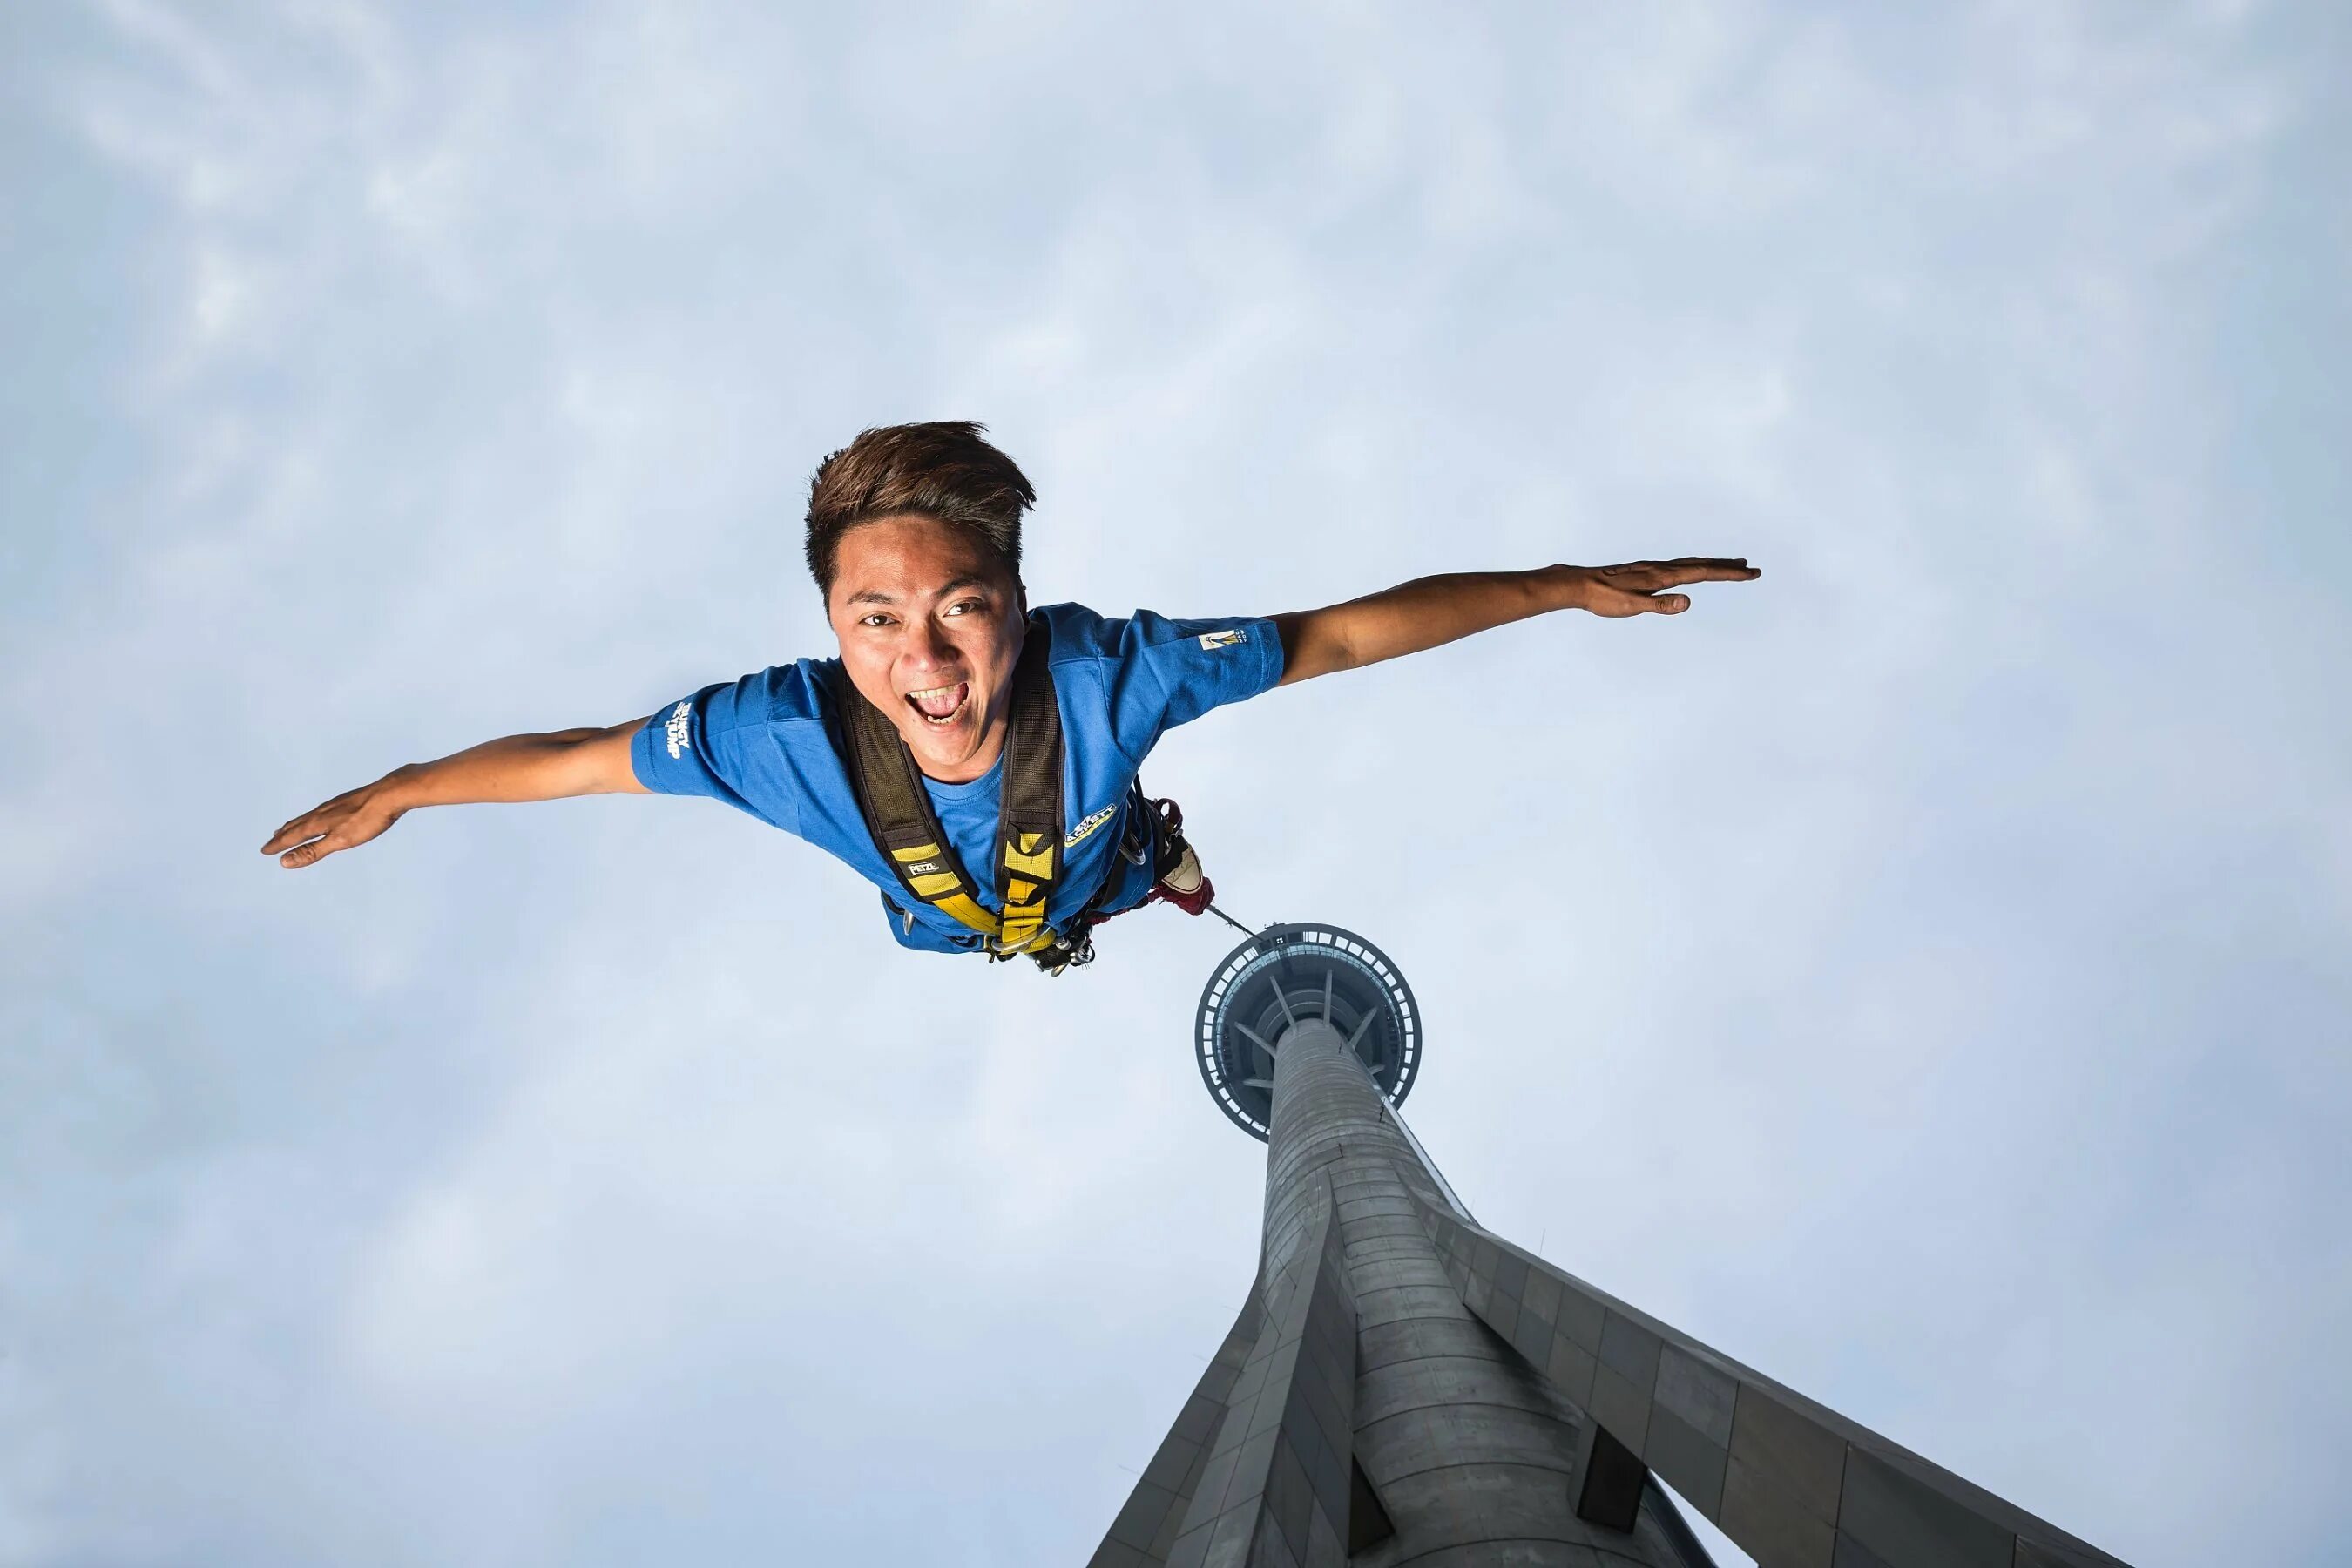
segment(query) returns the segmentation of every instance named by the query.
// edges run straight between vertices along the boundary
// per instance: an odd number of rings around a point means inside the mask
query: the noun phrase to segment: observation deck
[[[1194,1056],[1204,1084],[1230,1121],[1263,1142],[1267,1138],[1272,1111],[1274,1057],[1286,1032],[1309,1018],[1330,1023],[1361,1061],[1390,1107],[1402,1106],[1417,1075],[1422,1050],[1419,1014],[1412,993],[1397,965],[1370,942],[1336,925],[1310,922],[1276,925],[1241,942],[1223,960],[1204,988],[1196,1020]]]

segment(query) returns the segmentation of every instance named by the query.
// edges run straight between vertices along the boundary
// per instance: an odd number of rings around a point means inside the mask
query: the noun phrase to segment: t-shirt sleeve
[[[1284,672],[1284,656],[1278,634],[1271,619],[1247,616],[1208,619],[1173,619],[1139,610],[1129,620],[1101,622],[1105,641],[1119,669],[1113,689],[1112,718],[1120,749],[1139,761],[1167,729],[1192,721],[1215,708],[1252,698],[1276,685]]]
[[[638,731],[632,742],[632,768],[638,782],[653,793],[703,795],[720,800],[787,831],[796,831],[797,813],[791,790],[778,787],[771,760],[765,757],[779,668],[750,674],[734,682],[711,685],[654,713]]]

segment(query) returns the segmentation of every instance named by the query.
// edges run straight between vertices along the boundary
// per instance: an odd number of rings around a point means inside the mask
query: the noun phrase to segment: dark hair
[[[1013,460],[982,437],[985,427],[972,421],[943,421],[867,428],[848,446],[826,457],[812,477],[807,519],[806,553],[809,566],[822,594],[829,597],[840,539],[858,524],[902,514],[919,514],[981,536],[1018,582],[1022,514],[1034,503],[1034,489]]]

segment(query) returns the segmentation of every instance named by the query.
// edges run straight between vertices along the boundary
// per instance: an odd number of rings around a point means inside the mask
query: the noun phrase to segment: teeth
[[[939,687],[908,692],[905,697],[928,722],[935,726],[944,726],[955,721],[966,702],[967,684],[963,681],[957,681]],[[927,703],[946,702],[950,710],[942,715],[922,710]]]

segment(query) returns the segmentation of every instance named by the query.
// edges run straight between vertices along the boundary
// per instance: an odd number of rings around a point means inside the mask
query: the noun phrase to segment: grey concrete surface
[[[1302,1016],[1276,1039],[1259,1280],[1220,1362],[1255,1317],[1255,1341],[1234,1378],[1213,1366],[1161,1448],[1167,1473],[1188,1472],[1174,1487],[1154,1482],[1149,1469],[1092,1562],[1099,1568],[1342,1563],[1383,1568],[1549,1563],[1688,1568],[1706,1561],[1652,1488],[1631,1531],[1616,1531],[1577,1519],[1570,1492],[1583,1414],[1467,1309],[1422,1216],[1444,1198],[1339,1032],[1317,1016]],[[1353,1553],[1329,1554],[1348,1539],[1347,1479],[1350,1464],[1360,1467],[1391,1532]],[[1314,1396],[1318,1368],[1348,1366],[1345,1425],[1330,1425],[1337,1398]],[[1204,1463],[1192,1456],[1205,1401],[1225,1401]],[[1275,1483],[1283,1452],[1297,1452],[1305,1485],[1287,1496]],[[1331,1451],[1320,1473],[1306,1460],[1321,1442]]]
[[[1423,1226],[1444,1255],[1445,1276],[1474,1314],[1505,1339],[1696,1509],[1765,1568],[2019,1568],[2058,1563],[2073,1568],[2121,1568],[2118,1560],[1739,1363],[1476,1226],[1424,1185],[1414,1190]]]

